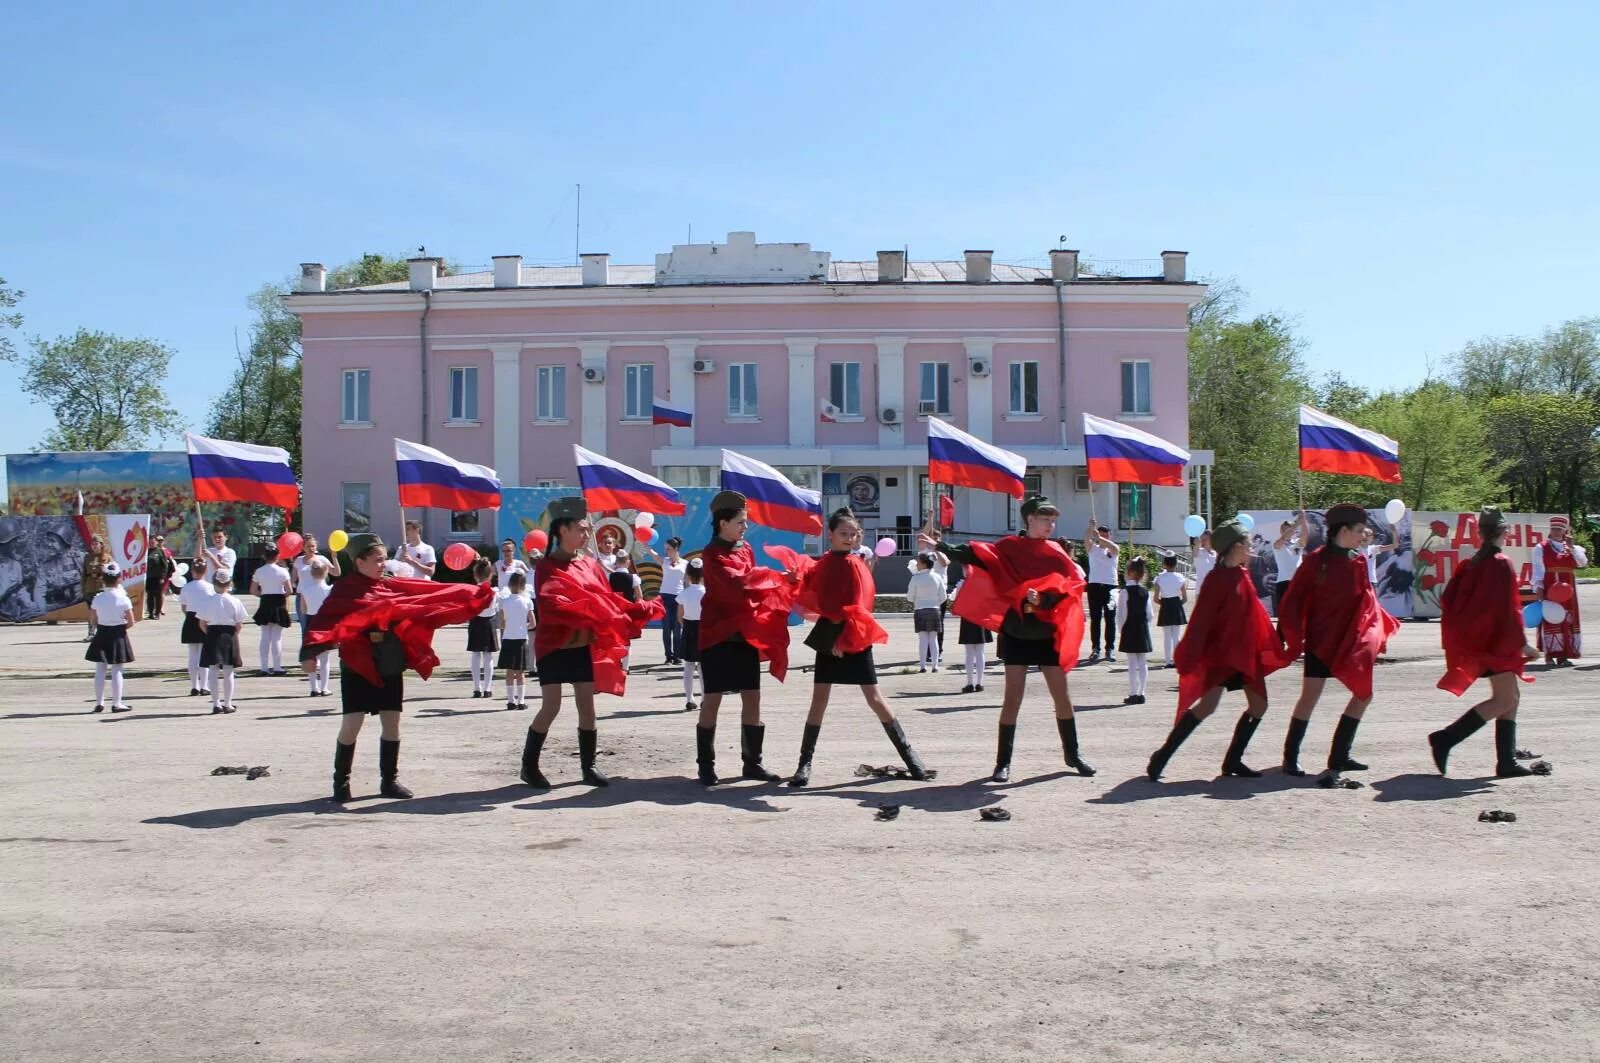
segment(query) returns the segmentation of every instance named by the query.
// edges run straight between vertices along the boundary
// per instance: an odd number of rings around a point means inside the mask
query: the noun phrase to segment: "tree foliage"
[[[164,385],[173,351],[151,340],[122,338],[102,332],[80,329],[72,336],[52,340],[34,339],[32,352],[25,360],[21,389],[53,408],[57,422],[40,443],[40,450],[90,450],[137,449],[153,439],[180,431],[183,425],[174,409],[168,404]]]
[[[409,269],[405,256],[370,252],[362,254],[358,259],[330,270],[326,280],[326,288],[331,289],[345,289],[408,280]]]
[[[1494,429],[1491,440],[1496,455],[1505,465],[1507,486],[1513,508],[1535,511],[1572,511],[1580,501],[1584,477],[1600,458],[1600,404],[1584,396],[1543,392],[1520,392],[1502,395],[1489,401],[1486,414]]]
[[[14,309],[25,293],[8,287],[4,277],[0,277],[0,360],[11,361],[16,358],[16,350],[11,338],[5,333],[21,328],[23,318],[20,312]]]
[[[248,298],[254,316],[245,345],[236,352],[237,363],[228,389],[214,401],[207,427],[208,434],[232,440],[281,447],[289,451],[296,472],[300,469],[301,439],[301,357],[299,320],[281,305],[282,290],[267,284]]]

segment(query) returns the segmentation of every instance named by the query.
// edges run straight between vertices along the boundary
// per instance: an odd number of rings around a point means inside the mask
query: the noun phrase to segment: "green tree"
[[[229,388],[214,401],[207,425],[208,434],[232,440],[281,447],[288,451],[297,474],[301,464],[301,355],[299,319],[282,307],[282,290],[267,284],[248,298],[254,315],[245,346],[237,352],[237,362]]]
[[[1362,479],[1359,500],[1370,506],[1379,506],[1390,497],[1401,497],[1412,510],[1473,509],[1502,497],[1501,467],[1492,454],[1482,407],[1445,381],[1429,380],[1410,390],[1382,394],[1356,414],[1361,424],[1394,438],[1400,445],[1403,484],[1398,487]]]
[[[14,309],[25,293],[6,286],[5,278],[0,277],[0,360],[9,361],[16,359],[16,351],[11,339],[5,332],[20,329],[22,322],[22,315]]]
[[[173,351],[161,344],[145,339],[130,339],[80,329],[72,336],[52,340],[34,339],[32,352],[25,360],[21,389],[53,408],[58,424],[42,439],[40,450],[85,450],[138,449],[150,440],[178,432],[183,426],[175,410],[167,403],[164,386]]]
[[[331,290],[359,287],[408,280],[409,270],[405,256],[369,252],[363,254],[357,259],[330,270],[326,280],[326,287]]]
[[[1373,401],[1373,396],[1368,390],[1356,384],[1336,371],[1324,377],[1315,390],[1315,396],[1311,401],[1312,405],[1329,414],[1347,420],[1355,416]]]
[[[1491,427],[1490,442],[1496,457],[1504,463],[1512,508],[1527,511],[1570,511],[1578,500],[1584,476],[1600,458],[1596,440],[1600,430],[1600,404],[1581,396],[1519,391],[1490,400],[1486,416]]]

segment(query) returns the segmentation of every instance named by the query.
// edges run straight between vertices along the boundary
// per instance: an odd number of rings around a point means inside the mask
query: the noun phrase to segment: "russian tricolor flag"
[[[991,445],[936,418],[929,417],[928,424],[929,481],[1007,494],[1020,500],[1023,496],[1027,461],[1022,456]]]
[[[1388,483],[1402,483],[1398,442],[1379,433],[1358,427],[1303,404],[1299,408],[1300,470],[1369,477]]]
[[[1087,474],[1091,481],[1186,487],[1185,469],[1190,459],[1190,452],[1167,441],[1115,421],[1083,414]]]
[[[738,453],[723,449],[720,483],[722,490],[736,491],[746,496],[749,520],[766,527],[808,535],[820,535],[823,529],[820,492],[798,487],[770,465]]]
[[[285,510],[296,509],[299,499],[299,492],[286,449],[210,438],[184,433],[196,501],[204,502],[250,502]]]
[[[682,515],[686,509],[677,492],[661,480],[577,445],[573,447],[580,487],[590,511],[600,512],[628,509],[665,515]]]
[[[435,449],[395,438],[399,507],[437,508],[456,512],[498,508],[501,503],[501,484],[493,468],[460,462]]]
[[[688,428],[692,426],[692,411],[678,409],[659,399],[653,399],[652,424]]]

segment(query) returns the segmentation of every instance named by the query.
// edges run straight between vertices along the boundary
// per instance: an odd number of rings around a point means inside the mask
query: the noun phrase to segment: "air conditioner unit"
[[[969,362],[969,370],[972,377],[986,377],[990,375],[991,367],[989,360],[981,358],[974,359]]]
[[[891,425],[901,423],[902,414],[898,408],[890,407],[885,407],[880,410],[879,418],[882,423]]]
[[[605,371],[603,367],[595,366],[588,366],[583,368],[583,378],[585,382],[592,383],[603,383],[605,379]]]
[[[842,414],[840,408],[830,402],[824,402],[821,407],[821,420],[828,422],[836,422]]]
[[[938,413],[936,400],[919,400],[918,405],[918,414],[924,416],[930,416]]]
[[[710,359],[694,359],[692,367],[694,374],[709,374],[715,372],[716,368],[716,364],[714,360]]]
[[[1091,490],[1091,486],[1088,474],[1085,472],[1077,472],[1074,476],[1074,491],[1081,493],[1086,493]]]

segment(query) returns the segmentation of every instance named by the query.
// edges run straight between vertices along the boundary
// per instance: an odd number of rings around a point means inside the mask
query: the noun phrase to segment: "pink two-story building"
[[[825,509],[850,503],[870,528],[891,532],[919,525],[935,503],[927,482],[926,419],[933,415],[1028,458],[1031,485],[1062,505],[1062,533],[1077,537],[1092,511],[1123,539],[1180,544],[1182,516],[1204,508],[1209,452],[1194,453],[1190,489],[1089,483],[1083,473],[1082,412],[1115,418],[1187,446],[1187,313],[1205,290],[1185,277],[1185,253],[1165,251],[1146,277],[1098,276],[1080,270],[1077,251],[1052,251],[1050,269],[997,265],[988,251],[968,251],[961,262],[907,262],[902,252],[878,252],[877,262],[837,262],[806,244],[759,244],[751,233],[730,233],[726,243],[678,245],[649,265],[614,265],[605,254],[583,255],[581,267],[525,267],[518,256],[496,256],[492,270],[441,276],[436,258],[412,259],[409,282],[329,291],[321,264],[305,264],[298,292],[284,298],[303,323],[304,511],[307,528],[398,528],[393,437],[427,443],[461,460],[493,466],[506,486],[573,485],[575,442],[683,486],[715,486],[724,446],[766,461],[824,495]],[[1017,504],[999,495],[956,489],[957,531],[988,536],[1015,528]],[[431,539],[493,540],[495,513],[427,514]],[[689,428],[652,425],[653,398],[693,411]]]

